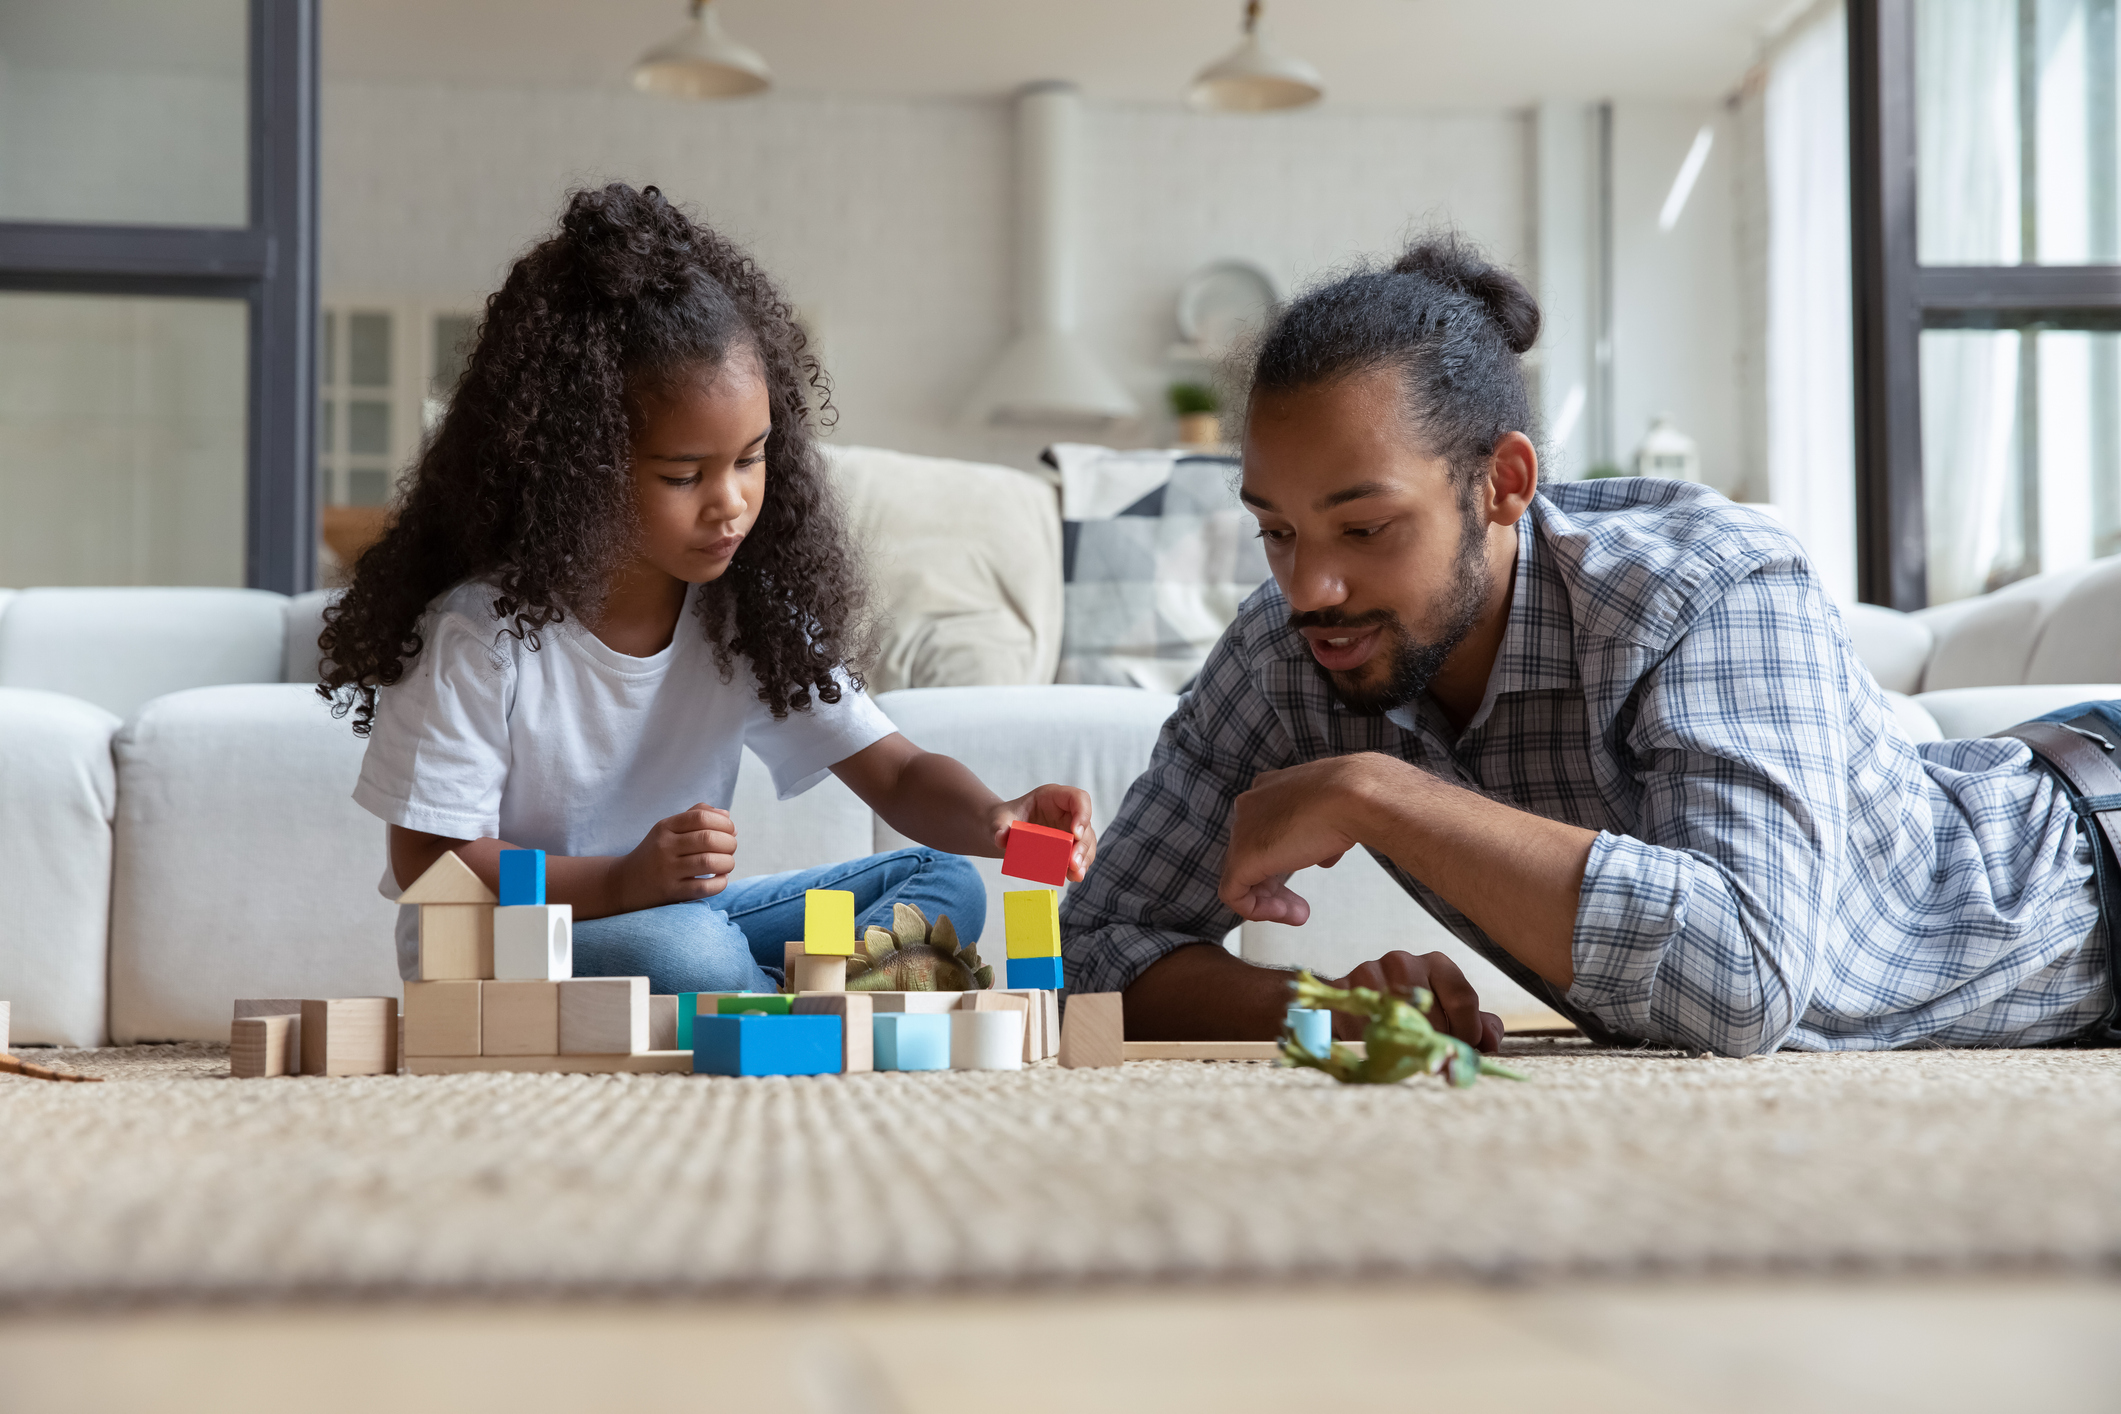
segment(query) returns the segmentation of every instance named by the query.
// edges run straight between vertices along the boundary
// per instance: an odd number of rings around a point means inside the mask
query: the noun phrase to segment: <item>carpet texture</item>
[[[1939,1051],[1725,1060],[1597,1051],[1575,1042],[1515,1042],[1511,1058],[1531,1081],[1355,1087],[1262,1064],[1141,1063],[1115,1069],[757,1079],[504,1075],[231,1081],[223,1048],[196,1045],[40,1053],[41,1059],[109,1077],[103,1086],[0,1080],[0,1304],[159,1296],[654,1293],[1311,1277],[2102,1266],[2121,1256],[2121,1053]]]

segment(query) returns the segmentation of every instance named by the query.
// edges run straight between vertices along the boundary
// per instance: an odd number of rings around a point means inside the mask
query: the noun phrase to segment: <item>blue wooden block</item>
[[[948,1013],[894,1013],[875,1013],[873,1020],[873,1068],[878,1071],[912,1071],[949,1069],[951,1017]]]
[[[1058,990],[1064,986],[1062,960],[1059,956],[1039,957],[1013,957],[1007,958],[1007,978],[1009,988],[1021,988]]]
[[[1324,1057],[1330,1053],[1332,1044],[1332,1015],[1331,1010],[1290,1006],[1286,1013],[1288,1027],[1297,1043],[1314,1056]]]
[[[695,1017],[692,1036],[695,1073],[732,1076],[809,1075],[841,1072],[842,1022],[837,1014],[779,1015],[751,1014]]]
[[[499,857],[499,902],[501,906],[543,905],[547,902],[546,889],[545,852],[541,850],[501,850]]]

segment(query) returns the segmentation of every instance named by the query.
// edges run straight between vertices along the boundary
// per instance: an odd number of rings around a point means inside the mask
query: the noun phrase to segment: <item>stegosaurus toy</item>
[[[1343,1011],[1370,1018],[1363,1037],[1367,1053],[1360,1059],[1348,1048],[1335,1042],[1326,1056],[1313,1055],[1286,1030],[1282,1039],[1283,1065],[1320,1069],[1342,1083],[1391,1084],[1416,1074],[1442,1074],[1453,1087],[1469,1087],[1483,1074],[1521,1081],[1527,1078],[1481,1055],[1474,1046],[1434,1028],[1424,1012],[1434,999],[1428,991],[1416,987],[1407,999],[1366,988],[1337,989],[1302,971],[1293,985],[1294,1006]]]
[[[847,991],[962,991],[990,989],[995,981],[992,966],[982,964],[974,944],[961,943],[948,916],[939,916],[932,927],[917,905],[893,904],[893,928],[870,927],[862,937],[848,963]]]

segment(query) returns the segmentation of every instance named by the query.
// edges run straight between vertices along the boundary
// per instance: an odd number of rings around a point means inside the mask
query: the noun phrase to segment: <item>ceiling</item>
[[[1313,62],[1327,77],[1328,103],[1360,108],[1487,109],[1522,107],[1543,98],[1716,98],[1735,88],[1768,33],[1808,6],[1805,0],[1267,0],[1267,32],[1274,43]],[[1192,73],[1236,44],[1242,5],[1233,0],[717,0],[727,30],[766,55],[783,93],[873,97],[996,97],[1038,78],[1073,78],[1095,100],[1174,104]],[[622,86],[634,58],[684,23],[682,0],[323,0],[323,63],[327,76],[515,85]]]

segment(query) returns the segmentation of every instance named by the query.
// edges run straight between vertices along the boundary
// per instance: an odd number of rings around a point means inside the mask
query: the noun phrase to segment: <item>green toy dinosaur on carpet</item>
[[[1335,1042],[1325,1057],[1307,1051],[1286,1028],[1282,1038],[1283,1065],[1321,1070],[1343,1083],[1392,1084],[1416,1074],[1442,1074],[1454,1088],[1470,1087],[1482,1074],[1517,1080],[1527,1078],[1481,1055],[1474,1046],[1434,1028],[1424,1013],[1433,1001],[1432,993],[1416,987],[1407,999],[1366,988],[1341,989],[1328,986],[1306,971],[1293,984],[1294,1006],[1331,1009],[1370,1018],[1363,1037],[1367,1053],[1359,1058],[1350,1049]]]

